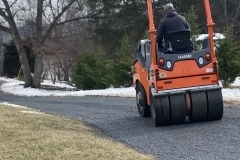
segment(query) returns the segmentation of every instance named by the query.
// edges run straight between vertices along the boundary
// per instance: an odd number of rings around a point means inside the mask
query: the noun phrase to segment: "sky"
[[[129,98],[135,97],[135,91],[134,87],[120,88],[111,88],[99,90],[94,90],[66,91],[61,91],[57,90],[53,91],[54,90],[48,91],[43,89],[25,88],[23,86],[24,82],[14,79],[8,79],[0,76],[0,80],[4,82],[0,88],[3,92],[10,94],[21,96],[61,96],[59,97],[68,96],[85,96],[90,95],[94,96],[125,97],[131,97]],[[234,101],[240,104],[240,89],[234,89],[227,88],[223,88],[222,90],[223,100],[226,101]],[[68,85],[63,82],[54,84],[49,80],[45,80],[40,84],[46,85],[57,86],[57,87],[73,89],[74,87]],[[239,88],[240,88],[240,77],[237,77],[235,81],[230,85],[233,86],[239,86]]]

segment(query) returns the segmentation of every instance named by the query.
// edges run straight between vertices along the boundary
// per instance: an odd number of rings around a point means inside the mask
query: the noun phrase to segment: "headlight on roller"
[[[167,61],[166,65],[168,66],[166,67],[170,69],[172,66],[172,65],[171,61]]]
[[[203,65],[204,61],[203,57],[199,57],[198,61],[200,65]]]

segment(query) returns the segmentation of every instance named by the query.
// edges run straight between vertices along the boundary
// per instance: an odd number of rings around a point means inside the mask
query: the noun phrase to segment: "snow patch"
[[[225,38],[225,36],[223,34],[219,33],[215,33],[213,39],[216,40],[220,40]],[[207,34],[199,34],[196,39],[196,41],[201,41],[205,39],[210,35]]]
[[[43,114],[45,113],[34,111],[21,111],[22,113],[35,114]]]
[[[12,107],[16,108],[20,108],[29,109],[25,106],[23,106],[7,103],[9,102],[4,102],[0,103],[1,104],[3,105]]]
[[[237,77],[233,83],[232,82],[231,86],[236,86],[240,87],[240,77]]]

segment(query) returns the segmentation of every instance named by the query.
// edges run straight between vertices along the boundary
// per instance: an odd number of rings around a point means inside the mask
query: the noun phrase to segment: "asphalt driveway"
[[[218,160],[224,159],[231,160],[240,159],[240,107],[225,105],[224,110],[224,118],[220,121],[197,123],[191,123],[180,125],[160,127],[154,127],[150,118],[145,118],[139,117],[134,98],[98,97],[24,97],[9,95],[0,92],[0,102],[6,102],[21,105],[40,110],[47,113],[58,115],[63,115],[67,117],[83,121],[92,126],[101,130],[103,134],[110,136],[117,140],[127,144],[143,152],[157,155],[161,159],[189,159]]]

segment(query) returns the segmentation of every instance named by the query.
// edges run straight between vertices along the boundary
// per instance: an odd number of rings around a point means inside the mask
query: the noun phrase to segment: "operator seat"
[[[169,32],[168,42],[167,47],[168,45],[168,53],[173,54],[175,54],[188,53],[193,51],[193,44],[191,40],[191,34],[189,29],[185,30],[183,30],[177,31]]]

